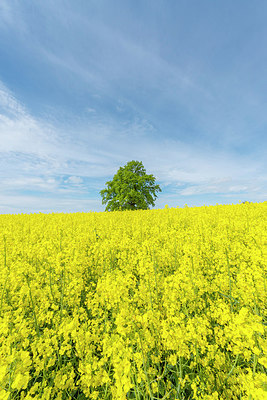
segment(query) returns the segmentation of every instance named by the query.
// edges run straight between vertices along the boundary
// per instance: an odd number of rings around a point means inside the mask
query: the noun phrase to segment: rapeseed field
[[[97,213],[0,215],[0,400],[23,399],[113,399],[117,400],[134,399],[230,399],[267,400],[266,371],[267,366],[266,347],[266,206],[266,202],[191,208]]]

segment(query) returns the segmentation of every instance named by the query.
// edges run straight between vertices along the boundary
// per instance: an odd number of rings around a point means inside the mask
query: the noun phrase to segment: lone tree
[[[114,176],[112,181],[106,182],[107,188],[100,191],[102,198],[102,204],[107,204],[105,211],[148,209],[150,205],[154,207],[157,196],[156,192],[161,191],[160,186],[155,184],[155,177],[152,175],[147,175],[142,162],[136,161],[129,161],[124,167],[120,167],[116,174]]]

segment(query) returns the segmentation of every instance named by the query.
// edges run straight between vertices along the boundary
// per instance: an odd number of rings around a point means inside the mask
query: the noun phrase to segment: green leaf
[[[120,167],[116,174],[114,176],[112,181],[107,181],[106,184],[107,188],[100,191],[102,198],[102,204],[107,204],[105,211],[126,210],[149,209],[149,206],[154,206],[157,196],[156,192],[161,192],[161,189],[159,185],[155,183],[155,177],[152,175],[147,175],[142,162],[136,161],[129,161],[124,167]]]

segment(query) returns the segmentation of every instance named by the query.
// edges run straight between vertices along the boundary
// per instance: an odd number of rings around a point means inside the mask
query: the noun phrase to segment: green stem
[[[40,338],[40,332],[38,323],[35,311],[35,307],[32,296],[31,289],[29,282],[28,276],[27,278],[27,283],[29,288],[29,292],[30,298],[32,304],[32,308],[34,319],[35,329],[37,333],[37,334]]]
[[[236,366],[239,356],[239,354],[237,354],[235,361],[225,380],[225,384],[226,382],[233,372],[233,371]]]
[[[255,377],[257,362],[257,358],[256,354],[253,354],[254,361],[253,364],[253,379]]]
[[[144,371],[145,373],[148,386],[150,397],[152,399],[154,398],[151,390],[148,376],[147,371],[145,360],[143,348],[141,337],[139,330],[138,331],[139,339],[141,348],[143,361]]]
[[[52,286],[52,271],[51,264],[49,264],[49,277],[50,289],[53,300],[54,302],[55,300]]]
[[[64,263],[64,268],[62,272],[61,270],[61,289],[60,306],[60,322],[61,324],[63,313],[63,306],[64,306],[63,302],[64,298],[65,282],[65,265]]]
[[[5,235],[3,236],[4,240],[4,267],[6,267],[6,239]]]
[[[230,268],[228,253],[227,249],[226,250],[227,265],[228,269],[229,287],[229,292],[230,302],[231,312],[233,313],[232,295],[232,287],[231,283]]]
[[[184,379],[183,378],[183,370],[182,365],[181,358],[179,355],[179,372],[178,369],[177,364],[176,362],[176,367],[177,373],[179,376],[180,380]],[[181,384],[179,380],[177,391],[177,396],[179,396],[181,388]]]
[[[0,310],[0,318],[2,314],[2,309],[3,301],[4,293],[6,289],[6,287],[8,276],[7,276],[5,280],[5,283],[3,288],[1,297]]]

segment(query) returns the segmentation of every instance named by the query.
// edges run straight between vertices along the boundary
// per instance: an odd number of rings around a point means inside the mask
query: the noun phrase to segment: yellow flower
[[[134,397],[134,390],[142,392],[140,396],[150,396],[149,387],[157,395],[158,385],[167,397],[172,395],[172,382],[177,381],[180,398],[188,396],[209,400],[223,398],[249,398],[250,393],[254,400],[264,399],[264,378],[260,368],[267,367],[266,328],[262,322],[266,301],[264,267],[265,263],[264,244],[266,229],[264,218],[267,202],[250,204],[177,209],[143,210],[132,212],[13,215],[0,215],[0,252],[2,256],[0,279],[0,384],[3,389],[11,382],[11,391],[24,393],[24,399],[29,400],[40,394],[46,400],[54,396],[59,400],[68,397],[74,388],[89,398],[103,398],[103,393],[110,398],[125,400],[128,392]],[[0,399],[7,399],[8,393],[0,389]],[[36,383],[28,388],[29,381]]]
[[[171,365],[176,365],[177,361],[177,355],[175,354],[173,354],[169,356],[168,361]]]
[[[26,389],[27,386],[30,378],[30,376],[28,372],[24,374],[18,373],[17,373],[13,382],[12,383],[12,388],[15,389],[21,390],[22,389]]]

